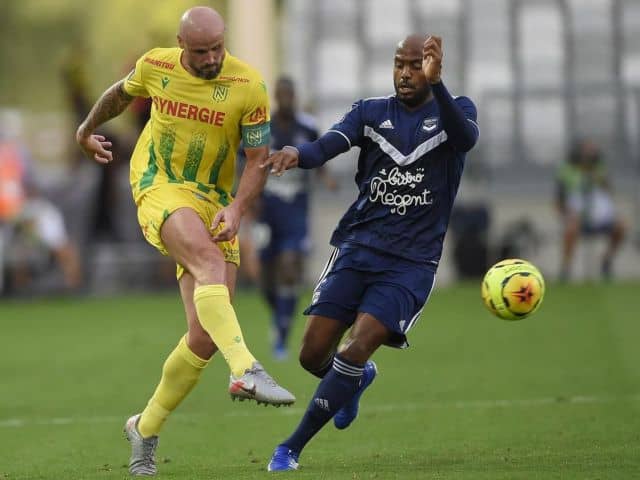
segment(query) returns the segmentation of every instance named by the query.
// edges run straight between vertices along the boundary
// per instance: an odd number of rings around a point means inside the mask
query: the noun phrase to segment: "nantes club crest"
[[[262,144],[262,133],[260,129],[251,129],[247,134],[246,139],[248,144],[252,146],[258,146]]]
[[[221,85],[216,85],[214,88],[212,96],[214,101],[218,102],[222,102],[226,100],[228,96],[229,90],[229,88],[225,86]]]

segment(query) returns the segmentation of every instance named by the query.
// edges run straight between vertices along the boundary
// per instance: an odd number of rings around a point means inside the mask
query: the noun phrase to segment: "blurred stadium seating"
[[[634,237],[640,239],[640,83],[640,2],[633,0],[411,0],[323,0],[284,0],[272,3],[279,35],[274,35],[273,47],[279,71],[290,74],[301,87],[299,94],[302,106],[315,114],[322,130],[328,128],[357,98],[392,94],[392,57],[396,43],[410,31],[431,32],[443,36],[445,52],[445,80],[452,93],[468,95],[476,102],[480,114],[481,140],[469,157],[459,196],[460,205],[486,204],[490,210],[489,251],[495,256],[505,235],[520,221],[526,220],[536,233],[539,247],[526,253],[551,279],[556,275],[560,251],[560,225],[553,208],[553,175],[573,138],[587,135],[601,144],[611,173],[618,203]],[[161,260],[151,248],[141,245],[125,174],[114,207],[121,213],[123,245],[100,245],[97,250],[85,249],[90,268],[98,269],[92,288],[111,290],[132,284],[124,279],[125,273]],[[55,192],[64,184],[70,145],[66,136],[73,123],[65,113],[23,111],[25,134],[39,163],[43,180]],[[354,198],[352,179],[357,151],[330,162],[329,167],[343,182],[339,194],[315,191],[310,284],[328,256],[328,238],[339,216]],[[79,191],[72,195],[63,191],[60,195],[70,228],[82,239],[87,212]],[[640,276],[639,242],[627,241],[616,263],[616,276],[627,278]],[[575,276],[588,279],[596,264],[592,259],[602,247],[598,241],[579,246]],[[439,272],[439,283],[455,280],[450,239],[445,246],[445,259]],[[72,172],[81,179],[85,193],[95,187],[95,176],[88,165]],[[110,263],[115,253],[125,249],[132,251],[126,269]],[[131,52],[114,52],[113,59],[123,65]],[[0,108],[21,108],[6,97],[0,101]],[[14,82],[9,71],[0,74],[2,86]],[[243,13],[247,30],[254,19]],[[166,5],[166,18],[173,18],[173,9]],[[107,80],[94,87],[105,88]],[[236,52],[231,38],[229,49]],[[175,1],[177,12],[183,5]]]

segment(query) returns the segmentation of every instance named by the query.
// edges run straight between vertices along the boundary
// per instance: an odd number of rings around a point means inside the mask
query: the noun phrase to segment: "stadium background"
[[[0,5],[0,119],[3,132],[18,135],[32,151],[41,183],[61,205],[73,236],[86,243],[87,199],[97,185],[97,167],[88,160],[72,167],[74,127],[60,73],[68,55],[81,53],[89,73],[92,100],[126,71],[132,60],[152,45],[173,45],[177,18],[183,10],[197,3],[218,7],[228,21],[228,50],[260,67],[271,86],[278,73],[290,73],[298,82],[301,105],[315,115],[324,130],[358,97],[392,93],[391,60],[395,43],[409,31],[438,32],[445,40],[445,80],[453,93],[469,95],[479,105],[481,144],[470,154],[458,202],[470,214],[487,209],[489,257],[496,257],[508,237],[522,254],[538,264],[550,283],[544,305],[534,318],[511,324],[492,318],[480,304],[478,281],[458,281],[453,250],[466,237],[464,228],[449,232],[436,292],[411,338],[412,348],[401,354],[386,348],[375,355],[382,373],[368,394],[359,421],[344,434],[325,428],[305,454],[299,478],[562,479],[635,479],[640,468],[640,349],[636,348],[640,332],[634,301],[639,286],[640,172],[640,2],[633,0],[234,0],[230,1],[126,0],[4,0]],[[113,205],[124,242],[82,245],[90,276],[89,297],[32,298],[60,278],[53,276],[19,299],[0,298],[0,480],[125,478],[127,445],[118,435],[123,420],[146,401],[163,360],[183,330],[181,305],[172,282],[160,292],[152,292],[161,256],[140,240],[125,170]],[[263,470],[274,445],[294,427],[316,384],[293,360],[276,364],[270,357],[268,311],[253,290],[243,290],[235,302],[248,342],[274,375],[299,396],[297,406],[285,411],[230,403],[226,394],[226,366],[216,360],[201,383],[168,424],[159,449],[162,478],[271,478]],[[616,281],[606,284],[597,283],[601,240],[581,243],[576,258],[576,283],[557,284],[561,227],[553,207],[553,176],[574,136],[594,137],[603,146],[619,204],[630,231],[616,264]],[[310,284],[326,258],[328,237],[339,215],[353,198],[353,154],[329,164],[342,183],[338,194],[315,190],[312,227],[314,248],[309,258]],[[132,131],[130,116],[113,122],[120,135]],[[298,343],[303,323],[299,318],[292,336]]]
[[[469,95],[478,105],[482,135],[480,145],[470,154],[457,206],[467,210],[484,209],[490,218],[486,231],[490,260],[497,257],[506,240],[519,243],[521,254],[538,263],[549,277],[557,275],[560,250],[560,226],[553,202],[555,169],[565,157],[572,138],[591,137],[601,145],[612,177],[618,205],[631,231],[615,264],[618,277],[629,278],[640,276],[638,248],[640,199],[639,119],[640,115],[640,3],[629,0],[514,0],[452,1],[403,0],[390,4],[382,0],[272,1],[239,0],[231,2],[212,2],[228,19],[228,49],[261,68],[270,86],[278,73],[290,73],[298,83],[301,107],[316,115],[321,129],[327,129],[356,98],[392,93],[391,60],[395,44],[408,31],[427,31],[442,34],[445,47],[445,79],[452,93]],[[40,181],[56,193],[74,177],[78,178],[75,195],[59,195],[70,227],[81,243],[87,220],[85,199],[95,187],[96,169],[92,164],[70,169],[69,158],[78,153],[72,141],[73,126],[60,73],[70,52],[86,60],[91,100],[125,72],[132,61],[152,44],[174,45],[175,14],[195,2],[172,0],[139,4],[134,10],[125,0],[83,6],[74,0],[3,2],[0,60],[6,67],[0,73],[0,103],[2,124],[21,131],[37,162]],[[112,206],[118,213],[118,227],[130,248],[94,245],[86,259],[93,274],[93,288],[118,290],[124,278],[136,278],[137,285],[146,283],[138,272],[149,262],[158,261],[154,251],[142,244],[130,199],[126,168],[121,171],[120,188]],[[344,187],[336,194],[319,188],[315,194],[310,272],[318,271],[326,258],[328,237],[345,206],[354,199],[352,176],[356,151],[329,163]],[[602,240],[581,242],[576,255],[575,278],[588,279],[597,275]],[[438,279],[442,284],[457,279],[455,265],[451,259],[458,232],[461,243],[463,227],[451,229]],[[125,117],[113,123],[126,136],[131,121]]]

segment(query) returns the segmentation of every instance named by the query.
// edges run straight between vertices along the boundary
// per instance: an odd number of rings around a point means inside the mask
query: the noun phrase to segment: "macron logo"
[[[328,400],[320,398],[316,398],[315,397],[314,402],[317,406],[323,410],[328,411],[330,410],[329,404]]]
[[[378,128],[381,129],[394,129],[392,122],[388,119],[386,120],[380,124]]]

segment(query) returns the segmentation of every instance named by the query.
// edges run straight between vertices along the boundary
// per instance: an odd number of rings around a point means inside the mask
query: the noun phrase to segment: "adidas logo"
[[[330,409],[328,400],[320,398],[315,398],[314,401],[315,404],[320,408],[326,411],[329,411]]]
[[[387,119],[380,124],[378,128],[383,129],[394,129],[394,127],[392,123],[389,119]]]

